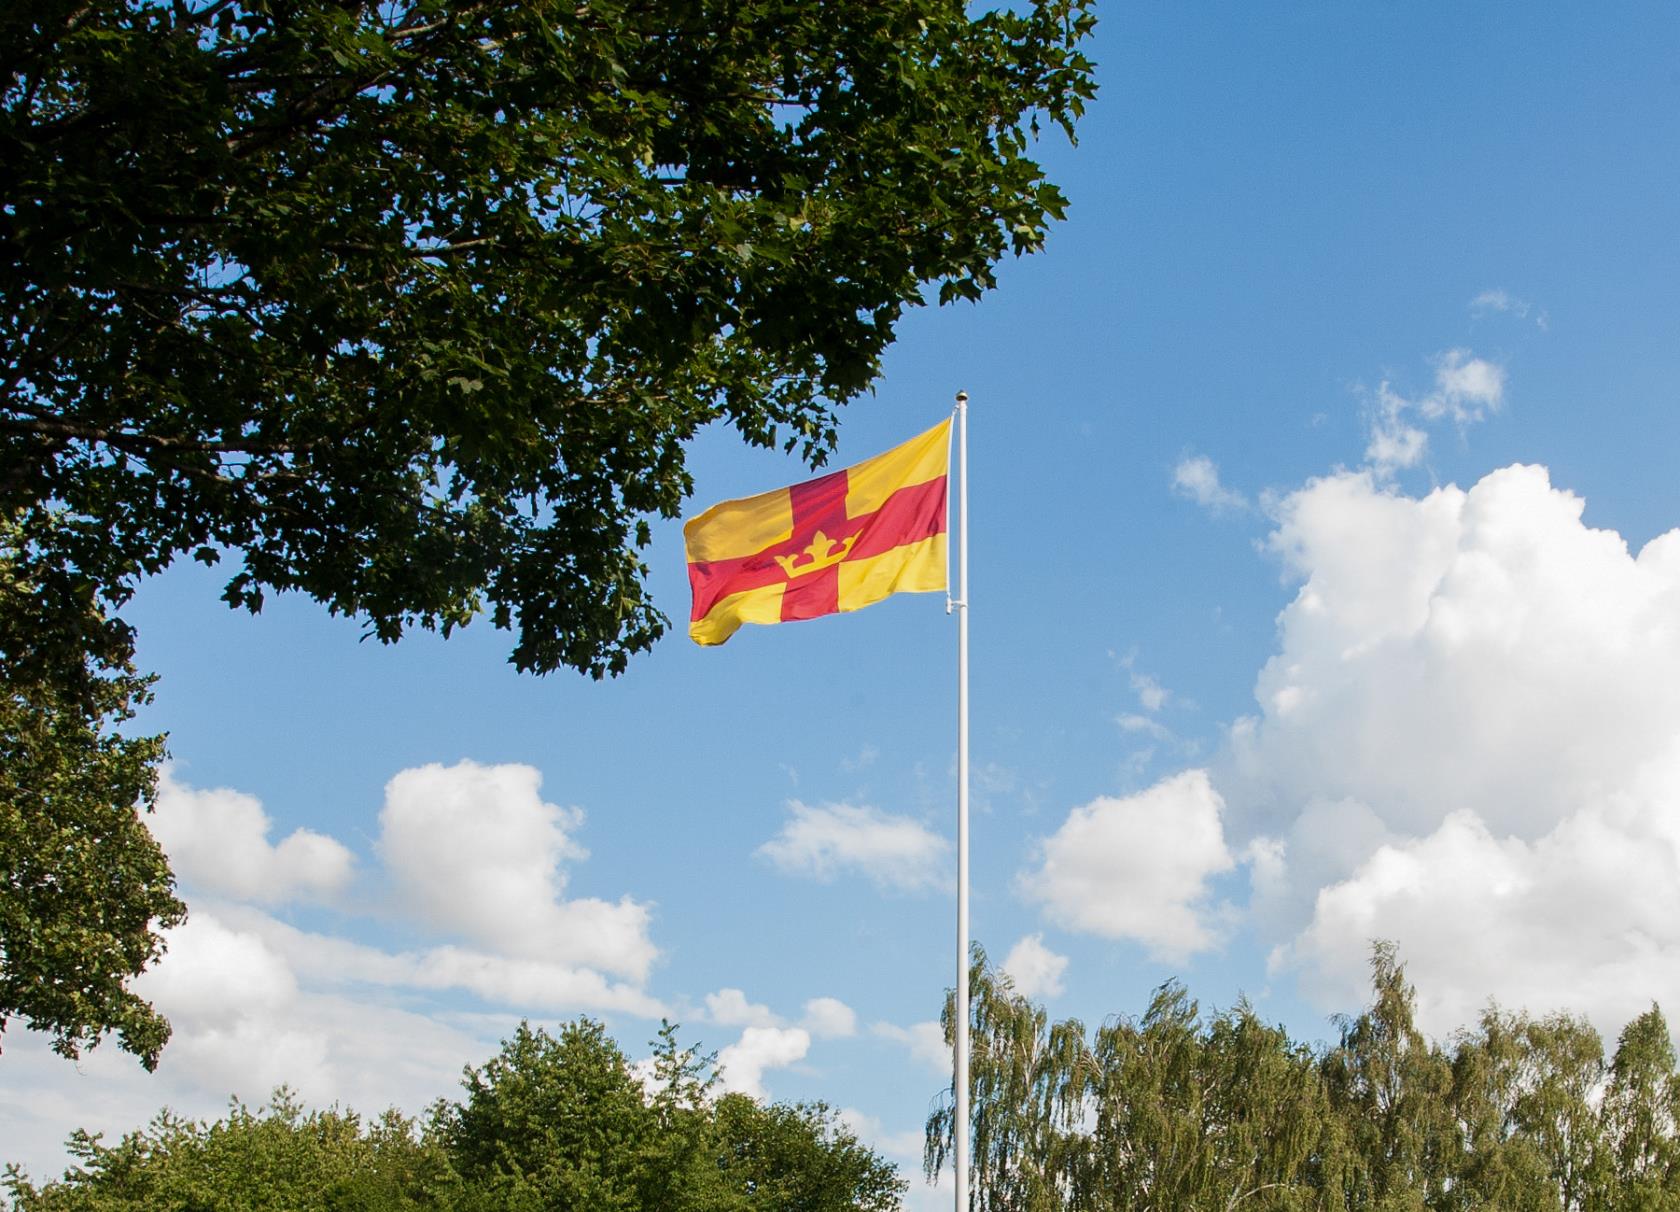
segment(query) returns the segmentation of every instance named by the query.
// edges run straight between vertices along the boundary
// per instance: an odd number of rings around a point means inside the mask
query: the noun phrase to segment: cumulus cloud
[[[267,840],[272,822],[256,798],[227,788],[202,790],[190,787],[166,767],[160,776],[155,809],[145,821],[170,858],[172,869],[187,888],[270,905],[297,899],[321,901],[333,899],[348,886],[354,874],[355,860],[350,851],[336,840],[308,829],[296,829],[275,845]]]
[[[588,857],[573,835],[583,822],[582,811],[545,802],[539,794],[542,776],[534,767],[515,764],[488,766],[465,760],[449,768],[435,763],[403,771],[387,783],[377,846],[399,895],[411,911],[430,924],[501,953],[588,967],[642,981],[658,953],[649,936],[650,907],[625,896],[613,902],[594,898],[565,899],[566,862]]]
[[[136,989],[170,1019],[175,1031],[146,1099],[165,1099],[180,1112],[202,1113],[224,1103],[229,1094],[258,1103],[283,1082],[315,1102],[340,1100],[359,1106],[400,1105],[416,1111],[451,1085],[462,1064],[481,1059],[490,1045],[484,1037],[462,1032],[437,1018],[362,990],[353,998],[319,983],[295,961],[305,948],[289,944],[286,931],[322,945],[341,941],[293,932],[257,910],[212,910],[196,905],[188,922],[167,932],[168,953],[136,981]],[[81,1090],[82,1116],[69,1120],[98,1126],[111,1106],[124,1106],[134,1061],[104,1047],[84,1059],[81,1067],[95,1079]],[[363,947],[358,959],[380,954]]]
[[[776,1025],[781,1021],[766,1005],[750,1002],[742,990],[734,988],[725,988],[705,996],[706,1017],[713,1022],[723,1026],[761,1026]]]
[[[764,1004],[751,1002],[742,990],[725,987],[704,997],[705,1017],[721,1026],[786,1027],[786,1021]],[[829,1039],[848,1037],[856,1034],[856,1014],[847,1004],[833,997],[818,997],[806,1001],[799,1026],[812,1037]]]
[[[795,800],[787,804],[789,816],[778,835],[758,848],[757,853],[785,874],[809,876],[827,881],[842,873],[863,874],[883,888],[911,891],[943,887],[949,882],[949,843],[917,821],[869,807],[840,804],[814,806]]]
[[[1217,465],[1209,457],[1197,455],[1184,457],[1174,468],[1172,484],[1175,493],[1215,513],[1247,510],[1251,507],[1248,499],[1241,493],[1229,488],[1222,483]]]
[[[166,771],[152,824],[192,899],[190,919],[166,933],[167,952],[136,981],[136,989],[170,1018],[175,1032],[154,1077],[110,1045],[92,1051],[73,1069],[48,1055],[40,1036],[25,1031],[6,1043],[7,1090],[0,1094],[0,1138],[10,1145],[7,1158],[50,1168],[63,1161],[62,1136],[73,1125],[117,1133],[149,1118],[161,1102],[186,1115],[214,1114],[230,1095],[260,1103],[282,1081],[313,1102],[419,1111],[452,1086],[464,1065],[483,1061],[525,1013],[557,1017],[602,1011],[658,1020],[668,1009],[642,987],[655,954],[646,907],[630,899],[566,898],[566,866],[586,857],[575,839],[583,815],[542,801],[535,769],[466,763],[404,770],[388,784],[377,851],[420,944],[395,950],[354,938],[363,899],[353,895],[354,862],[345,846],[303,829],[271,843],[269,817],[255,797],[227,789],[197,790]],[[278,917],[275,905],[331,898],[339,910],[331,932],[303,929]],[[765,1040],[749,1040],[739,1068],[749,1084],[791,1046],[787,1036],[780,1053]],[[463,992],[485,1003],[482,1009],[462,1009]]]
[[[1069,961],[1067,957],[1054,952],[1044,945],[1042,934],[1036,933],[1021,938],[1011,949],[1002,961],[1002,968],[1012,981],[1017,991],[1028,998],[1055,997],[1063,991],[1063,977]]]
[[[1656,537],[1635,554],[1618,534],[1584,525],[1582,499],[1552,485],[1544,467],[1496,470],[1467,490],[1452,486],[1409,497],[1364,471],[1316,479],[1280,502],[1269,546],[1301,586],[1279,619],[1279,648],[1256,680],[1257,715],[1237,722],[1216,782],[1227,803],[1225,826],[1249,863],[1257,928],[1277,941],[1273,970],[1293,972],[1328,1006],[1345,1007],[1360,994],[1370,938],[1394,938],[1425,1000],[1426,1022],[1439,1031],[1464,1023],[1489,996],[1541,1012],[1565,1006],[1587,1011],[1609,1031],[1651,1000],[1680,1001],[1680,643],[1680,530]],[[1465,398],[1494,388],[1470,381]]]
[[[299,984],[287,963],[254,934],[229,928],[208,912],[198,911],[182,925],[166,933],[168,955],[136,981],[136,988],[171,1019],[176,1031],[166,1055],[169,1065],[188,1073],[197,1085],[262,1094],[282,1082],[316,1090],[328,1087],[327,1042],[298,1021]]]
[[[766,1094],[763,1078],[766,1071],[789,1066],[803,1059],[809,1051],[811,1036],[805,1029],[796,1027],[748,1026],[738,1041],[722,1049],[718,1054],[717,1067],[721,1086],[726,1092],[739,1093],[762,1099]]]
[[[1128,797],[1102,797],[1073,809],[1060,829],[1039,845],[1039,867],[1020,876],[1019,889],[1027,899],[1041,903],[1048,918],[1070,930],[1141,943],[1156,957],[1176,961],[1215,945],[1221,909],[1209,903],[1208,880],[1235,866],[1222,827],[1223,801],[1204,770],[1190,770],[1168,778],[1144,791]]]
[[[806,1001],[802,1025],[816,1038],[844,1038],[854,1036],[857,1031],[857,1016],[852,1008],[838,999],[830,997],[819,997]]]

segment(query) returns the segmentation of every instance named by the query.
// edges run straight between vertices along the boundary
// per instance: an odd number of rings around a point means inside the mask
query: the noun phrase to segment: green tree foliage
[[[553,1034],[523,1025],[484,1066],[467,1070],[460,1102],[440,1102],[424,1124],[390,1113],[371,1123],[341,1111],[304,1113],[284,1090],[256,1114],[238,1105],[222,1121],[197,1123],[164,1115],[111,1148],[82,1133],[70,1142],[80,1164],[60,1181],[37,1187],[13,1170],[8,1179],[15,1212],[535,1212],[894,1212],[905,1187],[893,1167],[862,1146],[823,1105],[763,1105],[741,1095],[716,1096],[709,1059],[678,1047],[672,1028],[663,1030],[647,1080],[632,1067],[598,1023],[582,1020]]]
[[[65,1050],[113,1028],[153,1062],[165,1026],[109,978],[142,968],[158,941],[131,921],[168,920],[167,880],[128,819],[152,784],[137,760],[162,750],[143,740],[108,746],[107,726],[144,697],[117,610],[143,578],[182,556],[234,564],[222,596],[254,612],[270,591],[302,591],[390,642],[415,626],[448,632],[481,616],[515,635],[511,659],[523,670],[618,673],[667,626],[644,590],[651,516],[675,516],[691,489],[684,444],[714,420],[820,463],[835,442],[836,408],[870,386],[905,307],[981,296],[1003,256],[1037,251],[1066,202],[1027,150],[1043,121],[1071,133],[1096,85],[1079,45],[1094,27],[1093,0],[1043,0],[975,13],[959,0],[287,0],[12,0],[0,5],[0,519],[0,560],[69,590],[36,596],[28,643],[81,636],[84,651],[9,680],[12,736],[52,719],[59,736],[8,773],[31,799],[7,818],[5,844],[40,866],[27,878],[80,886],[93,859],[126,876],[80,919],[86,937],[34,937],[43,909],[6,883],[3,1005],[20,1012],[24,990]],[[99,702],[86,698],[84,667],[108,671]],[[48,822],[64,837],[13,837]]]
[[[1440,1206],[1452,1173],[1449,1160],[1457,1143],[1448,1097],[1451,1085],[1451,1063],[1443,1052],[1424,1038],[1414,1024],[1415,991],[1407,984],[1392,944],[1378,942],[1372,956],[1373,1003],[1363,1014],[1342,1024],[1341,1041],[1323,1060],[1321,1070],[1334,1108],[1347,1125],[1355,1164],[1344,1171],[1343,1199],[1349,1207],[1369,1207],[1388,1212]]]
[[[1680,1137],[1676,1137],[1680,1113],[1680,1075],[1675,1074],[1675,1052],[1665,1020],[1655,1005],[1624,1028],[1610,1066],[1608,1085],[1604,1095],[1603,1170],[1607,1191],[1598,1206],[1623,1212],[1656,1212],[1680,1207]]]
[[[1527,1206],[1538,1212],[1582,1209],[1598,1181],[1594,1176],[1602,1134],[1598,1098],[1605,1069],[1602,1040],[1584,1020],[1563,1015],[1537,1020],[1488,1008],[1476,1031],[1461,1035],[1453,1055],[1453,1108],[1462,1136],[1454,1207],[1474,1208]]]
[[[730,1093],[719,1100],[713,1113],[714,1135],[707,1157],[716,1168],[725,1194],[722,1200],[692,1204],[696,1208],[737,1208],[744,1212],[896,1212],[906,1186],[894,1167],[867,1148],[823,1104],[763,1105],[743,1095]]]
[[[1340,1020],[1339,1039],[1328,1045],[1306,1046],[1260,1020],[1246,1003],[1209,1016],[1175,983],[1158,988],[1141,1018],[1113,1018],[1092,1034],[1074,1019],[1054,1024],[976,950],[971,975],[973,1209],[985,1212],[1507,1212],[1669,1212],[1680,1207],[1680,1076],[1666,1023],[1655,1008],[1628,1025],[1608,1066],[1600,1037],[1584,1020],[1563,1015],[1536,1019],[1491,1008],[1447,1046],[1425,1038],[1415,1025],[1416,996],[1391,945],[1378,943],[1372,955],[1372,1003],[1357,1016]],[[949,1091],[928,1121],[925,1160],[930,1177],[950,1161],[952,1114]],[[947,999],[944,1024],[951,1039],[953,999]]]
[[[1003,255],[1038,250],[1065,200],[1026,150],[1042,119],[1071,132],[1095,83],[1078,45],[1093,27],[1092,0],[1045,0],[974,14],[960,0],[591,0],[297,0],[284,4],[205,0],[38,0],[0,8],[0,509],[113,600],[179,554],[241,557],[224,596],[255,610],[268,590],[302,590],[391,641],[413,625],[448,630],[484,613],[517,635],[512,657],[522,669],[617,672],[665,626],[643,591],[648,514],[675,515],[690,488],[683,443],[715,419],[757,444],[785,441],[818,461],[834,441],[835,407],[869,386],[906,306],[982,295]]]
[[[415,1212],[452,1207],[458,1185],[437,1142],[421,1137],[412,1122],[393,1112],[371,1122],[338,1110],[306,1113],[284,1088],[257,1112],[236,1103],[224,1119],[204,1124],[165,1113],[111,1147],[82,1132],[69,1142],[79,1164],[61,1181],[36,1188],[14,1170],[8,1172],[8,1185],[16,1212],[156,1212],[215,1209],[221,1212]]]
[[[148,699],[150,679],[135,675],[130,630],[103,610],[90,580],[66,574],[22,538],[14,525],[0,514],[0,1031],[14,1018],[53,1036],[55,1050],[71,1058],[114,1029],[124,1047],[152,1069],[169,1034],[168,1024],[126,984],[163,950],[158,930],[178,923],[184,915],[164,856],[139,815],[152,798],[163,737],[124,738],[115,731]]]

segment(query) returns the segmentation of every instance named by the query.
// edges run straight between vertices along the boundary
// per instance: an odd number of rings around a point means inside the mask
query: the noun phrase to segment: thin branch
[[[175,451],[189,453],[232,454],[295,454],[309,448],[313,443],[212,442],[108,429],[61,420],[0,418],[0,431],[38,435],[66,440],[102,443],[123,451],[138,450]]]

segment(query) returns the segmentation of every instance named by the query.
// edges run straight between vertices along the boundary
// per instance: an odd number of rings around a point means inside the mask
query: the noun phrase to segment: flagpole
[[[955,1170],[955,1212],[967,1212],[969,1204],[969,1070],[970,1066],[969,909],[969,851],[968,538],[967,392],[959,391],[956,396],[956,434],[958,461],[957,609],[958,613],[958,733],[957,750],[958,784],[957,870],[957,976],[955,1006],[954,1107],[953,1159]]]

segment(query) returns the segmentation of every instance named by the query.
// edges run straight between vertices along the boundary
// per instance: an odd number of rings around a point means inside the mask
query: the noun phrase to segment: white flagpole
[[[958,730],[957,753],[958,779],[957,874],[957,980],[955,992],[954,1119],[953,1156],[955,1175],[955,1212],[969,1212],[969,1140],[970,995],[969,984],[969,714],[968,691],[968,539],[967,392],[959,391],[956,396],[956,434],[958,457],[958,510],[957,583],[958,637]]]

